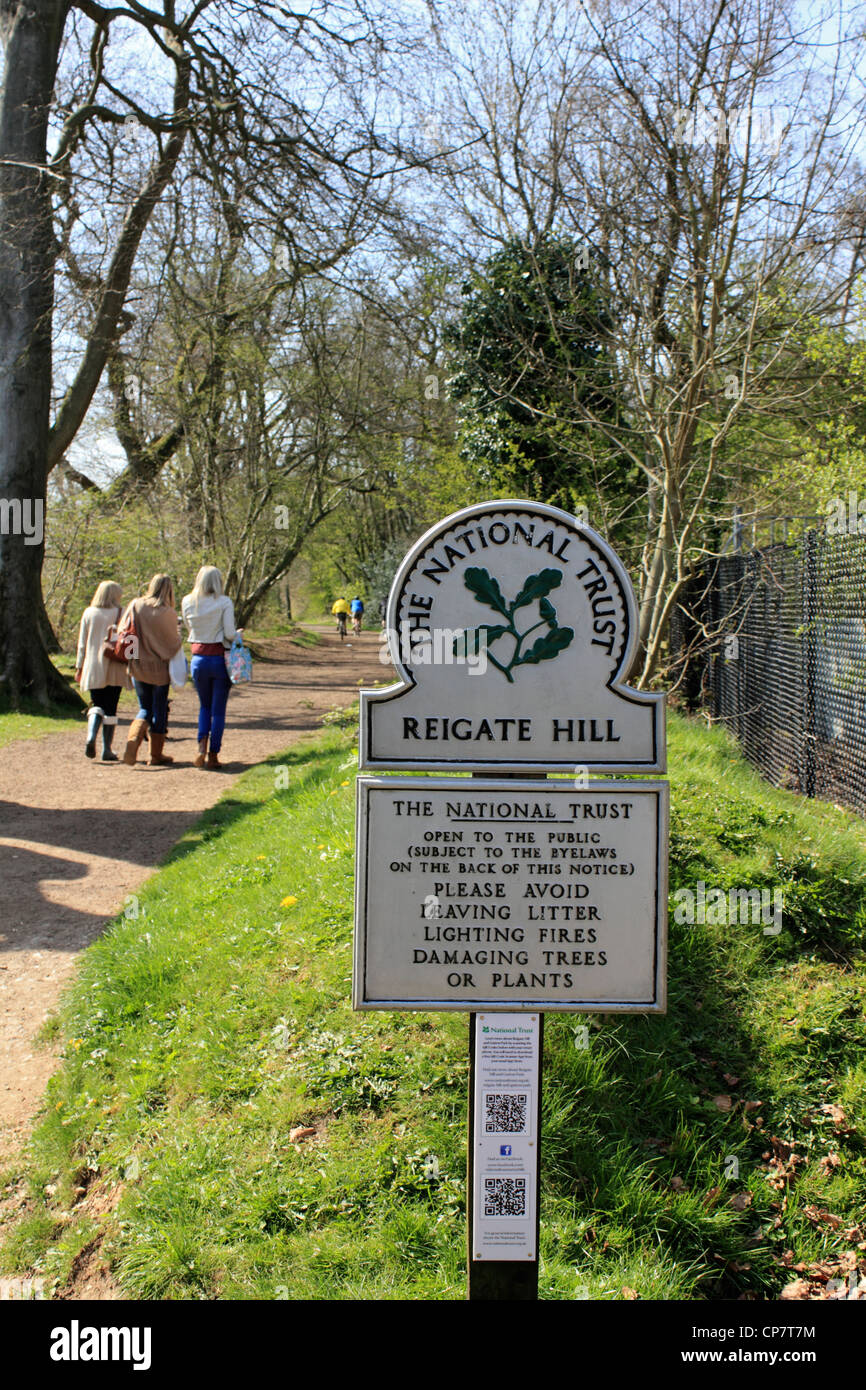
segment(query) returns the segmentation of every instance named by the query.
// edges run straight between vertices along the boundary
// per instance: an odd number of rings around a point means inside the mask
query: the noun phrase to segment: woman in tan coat
[[[140,708],[130,730],[123,760],[129,765],[135,765],[138,749],[147,730],[150,742],[150,765],[172,764],[173,758],[162,755],[167,727],[170,680],[168,663],[182,647],[178,617],[174,605],[174,592],[171,578],[166,575],[155,575],[150,582],[146,595],[131,602],[120,625],[121,632],[132,622],[135,634],[129,665]]]
[[[90,694],[85,755],[94,759],[97,734],[102,726],[102,762],[118,762],[117,756],[111,750],[117,719],[117,708],[121,689],[133,686],[125,664],[106,656],[104,650],[105,642],[113,636],[121,611],[121,586],[115,582],[104,581],[97,588],[90,605],[84,612],[80,624],[76,663],[76,682]]]

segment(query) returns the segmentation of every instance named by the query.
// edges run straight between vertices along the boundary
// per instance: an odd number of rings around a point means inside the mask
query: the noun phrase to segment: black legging
[[[116,715],[122,687],[110,685],[99,689],[89,691],[91,702],[95,707],[101,709],[104,714],[112,718]]]

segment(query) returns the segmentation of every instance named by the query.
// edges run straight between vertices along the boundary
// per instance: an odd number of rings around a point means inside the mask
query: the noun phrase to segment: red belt
[[[201,643],[193,642],[191,645],[191,651],[193,655],[224,655],[224,646],[220,643]]]

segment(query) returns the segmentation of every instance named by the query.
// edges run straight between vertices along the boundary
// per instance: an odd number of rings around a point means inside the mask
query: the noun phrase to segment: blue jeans
[[[202,741],[209,736],[210,751],[216,754],[220,751],[225,723],[226,706],[231,685],[223,655],[193,655],[191,665],[191,676],[199,697],[200,705],[198,724],[198,740]]]
[[[137,718],[146,720],[151,731],[156,734],[165,734],[167,730],[169,685],[161,686],[153,685],[134,678],[133,683],[139,702]]]

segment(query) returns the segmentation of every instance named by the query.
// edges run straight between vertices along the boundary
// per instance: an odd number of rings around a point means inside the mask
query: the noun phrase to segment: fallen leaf
[[[637,1291],[627,1286],[623,1286],[621,1291],[622,1293],[622,1297],[626,1300],[636,1300],[639,1298]]]
[[[845,1123],[846,1117],[845,1112],[843,1107],[832,1103],[825,1103],[820,1106],[821,1112],[830,1115],[837,1126],[841,1123]]]
[[[717,1109],[723,1112],[729,1112],[732,1107],[732,1099],[729,1095],[723,1094],[713,1097],[713,1102]]]
[[[746,1210],[752,1203],[753,1197],[751,1192],[746,1191],[735,1194],[729,1201],[728,1206],[732,1209],[738,1211]]]
[[[723,1078],[730,1087],[738,1086],[740,1078],[729,1073],[723,1073]]]
[[[678,1191],[684,1188],[685,1184],[683,1178],[680,1176],[674,1176],[671,1180],[671,1186],[674,1190]]]
[[[836,1152],[830,1152],[821,1159],[819,1166],[820,1171],[826,1176],[829,1176],[841,1163],[840,1155]]]
[[[296,1143],[304,1139],[315,1135],[316,1131],[314,1127],[306,1126],[299,1126],[290,1130],[289,1139],[291,1143]]]
[[[762,1101],[757,1101],[751,1100],[745,1102],[744,1109],[748,1113],[761,1107],[763,1103]]]
[[[799,1279],[785,1286],[781,1293],[780,1298],[787,1301],[798,1300],[808,1300],[810,1297],[810,1286],[806,1280]]]
[[[855,1133],[848,1121],[845,1112],[842,1106],[831,1103],[827,1103],[820,1106],[821,1112],[827,1114],[832,1118],[836,1132],[841,1135],[849,1135]]]
[[[811,1205],[803,1206],[803,1213],[812,1224],[819,1227],[823,1226],[827,1226],[834,1230],[838,1228],[841,1224],[841,1218],[830,1212]]]

